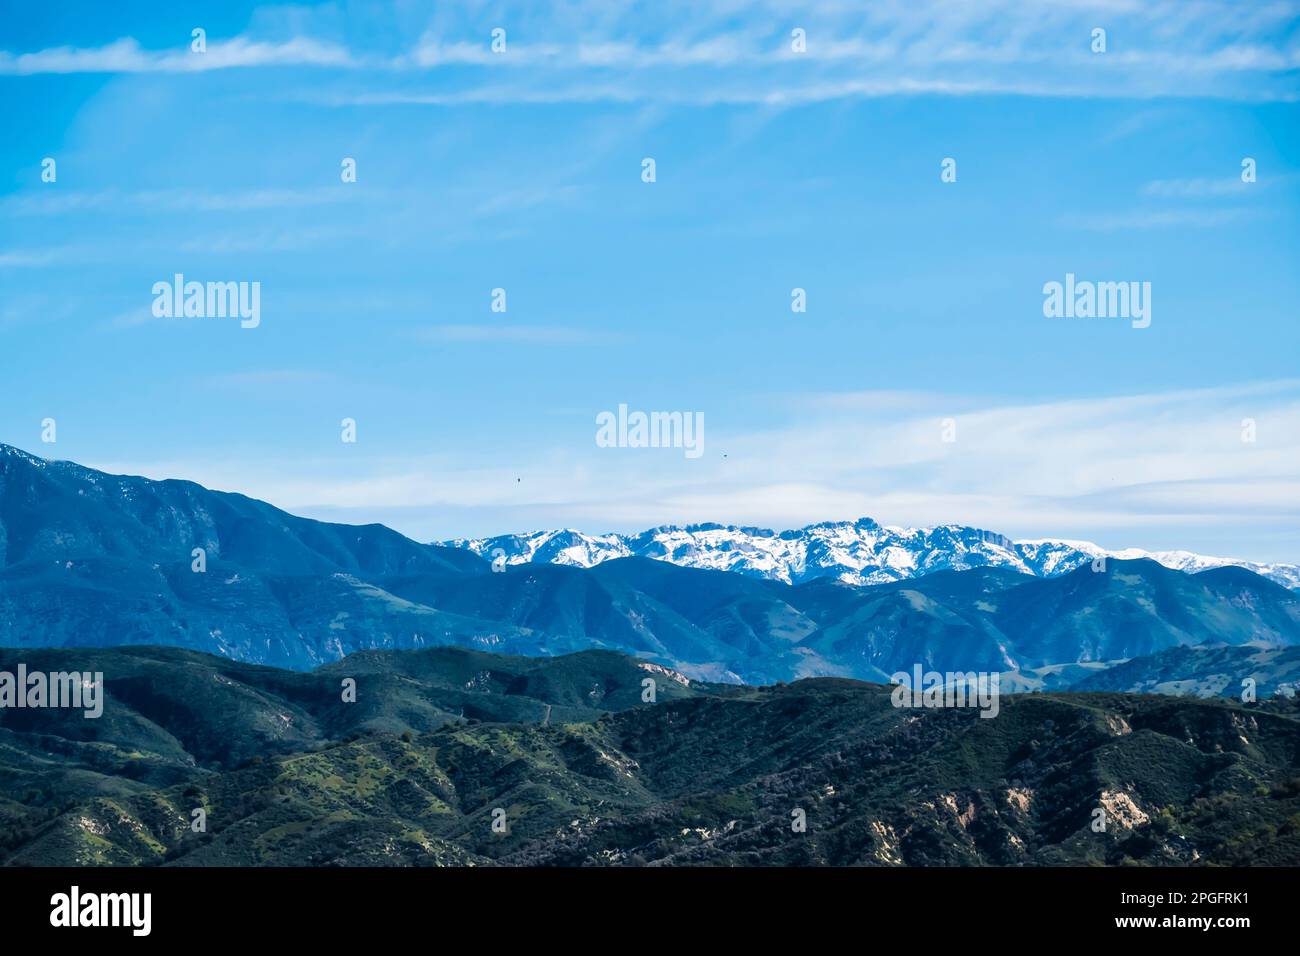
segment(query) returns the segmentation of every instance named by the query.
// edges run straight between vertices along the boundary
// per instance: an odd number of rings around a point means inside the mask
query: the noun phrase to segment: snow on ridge
[[[518,564],[537,561],[587,567],[618,558],[638,556],[689,567],[728,571],[793,584],[825,577],[860,585],[903,580],[941,570],[998,567],[1038,577],[1062,575],[1100,556],[1126,559],[1148,558],[1173,569],[1192,573],[1222,566],[1241,566],[1289,588],[1300,588],[1300,566],[1263,563],[1206,556],[1179,550],[1152,552],[1135,548],[1108,550],[1088,541],[1065,539],[1013,539],[993,531],[950,524],[927,528],[883,527],[867,517],[852,521],[829,521],[785,531],[707,523],[662,526],[631,535],[612,533],[592,536],[570,528],[476,539],[456,539],[443,544],[468,548],[483,557]]]

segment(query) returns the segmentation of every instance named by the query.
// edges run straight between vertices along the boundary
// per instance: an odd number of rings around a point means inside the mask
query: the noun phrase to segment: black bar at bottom
[[[664,932],[718,940],[762,939],[781,927],[829,939],[848,930],[879,939],[943,941],[984,934],[1052,933],[1054,938],[1185,938],[1195,934],[1224,943],[1260,932],[1277,933],[1294,925],[1297,869],[658,869],[97,869],[0,869],[0,907],[7,941],[32,935],[140,941],[285,941],[337,944],[350,938],[375,942],[376,933],[422,933],[454,927],[486,933],[495,946],[513,939],[530,946],[556,934],[591,941],[587,933],[641,935],[649,942]],[[119,926],[52,925],[52,918],[65,924],[117,920]],[[148,894],[148,936],[137,932],[145,927],[144,893]]]

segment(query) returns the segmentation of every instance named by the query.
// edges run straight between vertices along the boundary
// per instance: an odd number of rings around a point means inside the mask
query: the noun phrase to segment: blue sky
[[[186,477],[329,520],[382,521],[423,540],[569,525],[593,532],[708,520],[782,527],[867,514],[889,525],[975,524],[1019,537],[1083,537],[1111,547],[1179,548],[1261,560],[1300,560],[1300,4],[1292,2],[742,4],[529,4],[0,4],[0,397],[0,440],[46,456],[158,477]],[[151,316],[153,282],[186,279],[261,282],[261,324]],[[1078,278],[1152,283],[1152,323],[1043,317],[1043,283]],[[704,413],[705,453],[595,446],[595,415],[619,407]],[[807,289],[807,313],[790,312],[792,288]],[[357,160],[357,183],[340,182],[342,158]],[[357,420],[358,442],[340,441],[342,418]],[[492,289],[506,289],[508,312],[490,311]],[[943,158],[957,160],[957,182],[940,182]],[[190,51],[192,28],[206,29],[207,52]],[[44,418],[57,420],[57,443],[41,443]],[[655,158],[657,182],[641,182],[642,158]],[[57,182],[41,182],[43,158],[57,160]],[[1257,182],[1241,182],[1242,158],[1256,160]],[[507,31],[504,54],[489,49],[495,27]],[[807,52],[791,51],[792,29],[806,31]],[[1095,27],[1106,29],[1106,52],[1090,50]],[[943,419],[956,422],[956,442],[941,441]]]

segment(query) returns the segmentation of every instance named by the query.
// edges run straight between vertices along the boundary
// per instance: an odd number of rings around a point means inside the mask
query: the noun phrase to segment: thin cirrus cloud
[[[208,44],[206,53],[192,53],[187,47],[170,50],[145,50],[134,38],[126,37],[103,46],[90,48],[60,47],[25,53],[0,52],[0,74],[19,75],[90,73],[176,73],[238,68],[279,66],[352,67],[356,64],[351,53],[338,45],[302,37],[283,42],[260,42],[244,37]]]
[[[1278,531],[1300,532],[1300,381],[1004,405],[972,396],[899,392],[829,396],[822,402],[792,402],[793,421],[767,430],[730,433],[709,411],[705,458],[687,462],[679,450],[580,447],[535,451],[526,462],[511,448],[509,461],[493,459],[493,449],[435,460],[417,456],[337,463],[263,460],[117,465],[155,477],[183,477],[252,494],[292,511],[352,522],[383,520],[415,538],[437,539],[574,524],[586,531],[633,530],[657,524],[703,521],[782,527],[867,515],[889,525],[928,526],[953,522],[991,528],[1019,538],[1092,537],[1111,547],[1175,545],[1214,553],[1219,531],[1230,526],[1239,558],[1296,560],[1297,555],[1275,553]],[[955,442],[943,441],[943,408],[954,409]]]
[[[1061,218],[1061,224],[1067,227],[1091,231],[1104,232],[1174,228],[1215,228],[1269,216],[1274,214],[1268,210],[1234,207],[1209,209],[1146,209],[1127,212],[1088,214],[1070,214]]]
[[[883,1],[867,5],[824,3],[793,11],[777,0],[708,12],[693,4],[669,2],[652,7],[587,0],[557,10],[525,9],[501,18],[509,40],[495,53],[487,24],[471,11],[446,10],[408,46],[361,50],[307,33],[287,39],[209,37],[206,53],[191,53],[186,36],[170,49],[146,49],[131,36],[89,48],[60,47],[26,52],[0,51],[0,74],[185,72],[282,67],[358,71],[399,79],[376,87],[319,93],[322,102],[346,104],[613,101],[644,101],[792,105],[838,99],[922,94],[1121,97],[1206,96],[1262,101],[1298,99],[1294,73],[1300,65],[1300,4],[1287,0],[1244,12],[1229,0],[1095,4],[1002,0],[956,5],[938,0]],[[446,72],[456,82],[431,89],[412,89],[407,79]],[[1092,31],[1100,27],[1109,33],[1106,52],[1092,52]],[[309,12],[296,20],[297,29],[311,28]],[[799,50],[792,41],[795,30],[802,31]]]
[[[241,371],[211,376],[204,380],[210,386],[223,389],[252,390],[302,387],[327,383],[333,378],[330,374],[321,370],[311,369],[284,368]]]
[[[492,325],[460,324],[443,324],[420,330],[416,333],[417,337],[426,341],[448,343],[505,343],[566,345],[571,344],[607,344],[615,339],[612,335],[579,328],[559,326],[535,326],[512,324],[503,319],[502,324]]]
[[[43,267],[57,264],[62,259],[62,249],[39,249],[33,250],[11,249],[9,250],[0,250],[0,268],[20,268]]]
[[[375,191],[324,189],[259,188],[227,191],[180,189],[146,190],[129,191],[116,189],[61,191],[57,193],[31,192],[14,194],[0,199],[0,212],[21,216],[48,216],[103,211],[118,214],[126,212],[238,212],[307,207],[355,201],[359,198],[375,199]]]
[[[1252,188],[1260,188],[1267,184],[1248,183],[1239,178],[1194,178],[1155,180],[1144,185],[1141,191],[1144,196],[1166,198],[1213,198],[1239,195]]]

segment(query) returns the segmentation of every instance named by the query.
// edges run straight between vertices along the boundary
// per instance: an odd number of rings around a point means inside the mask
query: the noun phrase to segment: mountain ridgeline
[[[1014,541],[998,532],[956,525],[908,529],[882,526],[867,517],[855,521],[825,522],[785,531],[711,523],[654,528],[634,535],[592,535],[571,529],[542,531],[444,542],[505,564],[550,563],[586,567],[625,557],[648,557],[685,567],[729,571],[756,578],[798,584],[826,577],[858,585],[896,582],[940,571],[989,567],[1002,568],[1037,577],[1053,577],[1102,558],[1128,560],[1147,558],[1171,568],[1191,573],[1226,566],[1244,567],[1288,588],[1300,589],[1300,565],[1224,559],[1183,551],[1106,550],[1090,542],[1061,540]]]
[[[420,544],[379,525],[352,527],[297,518],[261,502],[183,482],[114,476],[0,446],[0,686],[14,687],[12,674],[64,674],[67,686],[98,688],[93,706],[0,706],[0,865],[820,865],[1297,864],[1300,852],[1300,599],[1284,586],[1239,566],[1185,573],[1150,559],[1109,559],[1046,576],[984,563],[862,585],[821,574],[799,584],[637,555],[591,563],[492,563],[468,548]],[[995,713],[970,707],[899,707],[889,676],[914,669],[1000,673],[1003,691]]]
[[[1146,558],[1088,563],[1053,577],[1036,577],[1009,568],[981,566],[872,585],[854,585],[826,576],[799,585],[640,557],[602,561],[588,568],[552,563],[492,564],[466,548],[420,544],[380,525],[346,526],[299,518],[242,495],[210,491],[194,483],[109,475],[66,462],[47,461],[0,445],[0,645],[19,648],[166,645],[289,669],[308,670],[363,650],[453,647],[537,657],[604,648],[652,661],[699,680],[756,684],[830,675],[879,681],[917,665],[943,672],[1017,672],[1036,689],[1067,686],[1060,676],[1093,677],[1095,671],[1060,667],[1133,661],[1191,646],[1280,650],[1300,644],[1300,595],[1242,567],[1219,567],[1189,575]],[[1249,669],[1251,656],[1160,658],[1221,673],[1227,660]],[[1273,686],[1291,682],[1288,658],[1266,670]],[[1244,675],[1233,672],[1215,692],[1232,694]],[[1212,684],[1191,671],[1179,676],[1203,691]],[[1171,685],[1169,672],[1153,684]]]
[[[173,648],[0,650],[0,666],[103,672],[104,701],[99,720],[64,709],[0,710],[0,865],[338,866],[385,865],[1294,865],[1300,861],[1300,701],[1279,697],[1253,702],[1099,693],[1007,695],[995,720],[968,708],[915,709],[895,707],[889,687],[822,677],[766,688],[700,684],[648,663],[600,650],[552,658],[507,657],[455,648],[361,652],[306,673],[274,669]],[[339,694],[351,679],[356,699]]]

